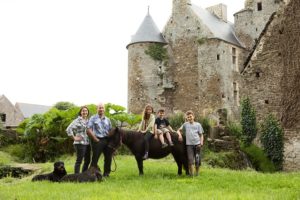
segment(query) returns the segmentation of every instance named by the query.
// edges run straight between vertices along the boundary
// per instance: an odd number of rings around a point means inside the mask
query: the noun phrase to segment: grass
[[[66,200],[70,199],[74,200],[105,199],[133,199],[154,200],[162,199],[166,200],[187,199],[286,199],[300,199],[300,173],[276,173],[270,174],[251,171],[235,171],[224,169],[211,168],[204,165],[201,169],[201,173],[199,177],[176,176],[177,170],[176,165],[171,157],[159,160],[147,160],[144,164],[145,176],[139,176],[135,160],[132,156],[116,156],[117,169],[115,173],[111,173],[111,177],[102,182],[78,184],[70,183],[31,182],[32,176],[21,179],[17,179],[7,178],[0,180],[0,199],[13,200],[44,200],[61,199]],[[73,172],[74,157],[63,157],[60,159],[65,162],[68,172]],[[52,163],[47,163],[43,165],[45,169],[49,169]],[[98,163],[103,164],[102,160]],[[112,169],[115,168],[113,163]]]

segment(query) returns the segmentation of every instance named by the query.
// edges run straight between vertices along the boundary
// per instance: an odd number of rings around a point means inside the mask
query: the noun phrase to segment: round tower
[[[159,96],[163,92],[163,88],[161,86],[161,75],[163,67],[163,63],[160,61],[155,59],[151,56],[149,51],[157,46],[159,48],[167,44],[148,11],[148,13],[137,31],[135,35],[132,36],[131,41],[127,46],[128,52],[128,112],[139,114],[143,111],[145,105],[150,103],[155,109],[161,107]]]

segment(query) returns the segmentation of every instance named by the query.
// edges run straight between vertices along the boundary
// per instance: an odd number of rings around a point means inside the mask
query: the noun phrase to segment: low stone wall
[[[293,171],[300,170],[300,129],[295,129],[297,130],[285,130],[284,137],[284,163],[283,167],[285,171]]]

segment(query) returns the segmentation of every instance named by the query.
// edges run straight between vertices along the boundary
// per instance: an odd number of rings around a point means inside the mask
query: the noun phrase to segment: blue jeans
[[[80,167],[83,159],[84,159],[84,163],[82,168],[82,172],[86,171],[88,169],[90,162],[91,158],[90,157],[91,149],[90,145],[76,144],[74,144],[74,146],[76,153],[76,160],[74,168],[74,173],[80,173]]]

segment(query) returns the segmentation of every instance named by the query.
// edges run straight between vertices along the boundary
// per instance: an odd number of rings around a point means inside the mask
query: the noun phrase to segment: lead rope
[[[111,172],[116,172],[117,168],[117,165],[115,160],[115,156],[112,156],[114,162],[115,168],[114,170],[111,170]]]

